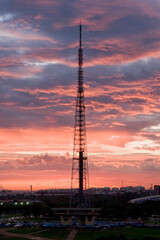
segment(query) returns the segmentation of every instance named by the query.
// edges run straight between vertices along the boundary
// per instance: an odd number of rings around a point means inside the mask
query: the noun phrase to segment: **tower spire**
[[[80,37],[79,41],[78,62],[78,82],[77,95],[76,102],[75,123],[74,137],[73,156],[72,167],[71,188],[71,201],[70,205],[77,204],[72,202],[73,189],[78,189],[78,206],[80,207],[84,207],[88,206],[87,192],[88,186],[89,188],[88,169],[87,149],[86,138],[86,132],[85,111],[84,93],[83,82],[83,72],[82,68],[83,64],[83,59],[82,38],[82,29],[81,22],[79,28]]]
[[[80,29],[80,45],[79,43],[81,49],[82,41],[82,32],[81,21],[80,23],[79,29],[80,27],[79,31]]]
[[[83,56],[82,41],[82,27],[80,22],[79,31],[79,38],[80,36],[79,41],[79,68],[81,68],[83,64]],[[82,75],[82,80],[83,78],[83,73]]]

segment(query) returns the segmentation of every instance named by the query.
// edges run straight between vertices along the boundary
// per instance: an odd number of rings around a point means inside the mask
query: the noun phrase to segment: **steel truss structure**
[[[74,137],[73,156],[72,166],[71,187],[71,193],[70,206],[73,206],[73,201],[75,204],[75,197],[73,200],[73,195],[76,196],[75,192],[77,188],[78,203],[77,203],[79,207],[85,207],[89,206],[89,202],[88,197],[87,190],[89,187],[88,165],[87,151],[86,132],[85,110],[84,92],[83,79],[83,59],[82,38],[82,27],[80,23],[80,34],[78,58],[78,78],[77,95],[76,102],[75,123]]]

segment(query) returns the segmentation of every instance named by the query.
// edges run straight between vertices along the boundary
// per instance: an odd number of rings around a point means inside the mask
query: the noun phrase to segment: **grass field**
[[[48,229],[48,230],[41,232],[33,234],[35,236],[47,238],[51,238],[59,240],[60,239],[66,239],[70,231],[71,230],[65,229]]]
[[[108,237],[111,235],[118,236],[123,235],[125,236],[127,240],[131,240],[135,239],[142,240],[143,238],[148,236],[156,238],[158,240],[160,240],[160,229],[139,228],[127,227],[129,228],[117,228],[106,230],[85,230],[80,229],[77,234],[75,238],[75,240],[96,240],[100,238],[101,237]],[[41,237],[52,239],[63,240],[61,239],[66,239],[70,231],[69,229],[48,229],[44,230],[41,228],[21,228],[19,229],[13,229],[8,231],[10,232],[20,234],[32,234],[32,236]],[[21,240],[25,240],[25,235],[24,238],[11,237],[5,238],[0,236],[0,240],[3,239]],[[38,232],[38,231],[42,231],[43,232]]]
[[[35,227],[31,228],[18,228],[9,230],[7,231],[11,233],[22,234],[28,234],[33,233],[38,231],[42,231],[43,229],[39,227]]]
[[[75,238],[75,240],[95,240],[101,237],[109,237],[110,235],[121,236],[119,235],[123,235],[128,239],[126,240],[131,240],[135,238],[139,240],[140,240],[147,236],[154,237],[158,239],[156,240],[160,240],[160,229],[156,229],[138,228],[118,228],[114,229],[100,231],[98,230],[79,230]]]
[[[0,238],[0,240],[29,240],[25,238],[13,237],[2,237],[4,238]]]

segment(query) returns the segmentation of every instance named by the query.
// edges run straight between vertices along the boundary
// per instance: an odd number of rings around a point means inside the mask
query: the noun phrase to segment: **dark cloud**
[[[117,167],[116,166],[111,164],[107,164],[99,166],[94,163],[91,163],[90,166],[89,165],[91,172],[92,170],[94,171],[109,172],[116,172],[127,173],[127,172],[131,173],[135,173],[135,174],[139,172],[160,172],[160,165],[158,159],[154,158],[148,158],[150,159],[146,159],[136,166],[131,163],[132,164],[128,165],[124,164]]]
[[[72,160],[68,153],[62,156],[58,156],[54,155],[54,156],[49,155],[46,153],[47,154],[37,155],[36,155],[30,158],[20,159],[15,160],[11,161],[1,161],[1,166],[0,168],[1,170],[6,169],[11,169],[30,170],[53,170],[59,170],[63,171],[65,170],[70,171],[71,167]]]
[[[152,29],[152,30],[156,29],[157,30],[159,29],[160,19],[159,19],[155,17],[149,17],[149,16],[144,14],[143,16],[133,15],[126,16],[119,19],[117,19],[112,23],[111,24],[108,30],[108,36],[128,36],[128,34],[130,38],[133,34],[144,34],[144,32],[145,32]]]

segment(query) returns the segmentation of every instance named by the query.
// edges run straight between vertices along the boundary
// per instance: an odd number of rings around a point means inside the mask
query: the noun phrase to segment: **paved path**
[[[74,240],[75,237],[78,231],[79,230],[73,229],[72,229],[69,234],[66,240]]]

